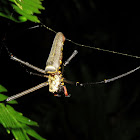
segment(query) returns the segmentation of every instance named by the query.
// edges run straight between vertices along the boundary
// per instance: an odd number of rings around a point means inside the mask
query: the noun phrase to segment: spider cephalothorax
[[[59,88],[59,86],[61,83],[61,76],[58,74],[50,74],[48,78],[49,87],[49,91],[53,93],[56,92],[58,92]]]

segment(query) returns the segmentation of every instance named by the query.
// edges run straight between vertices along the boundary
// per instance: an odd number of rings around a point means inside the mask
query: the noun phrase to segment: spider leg
[[[76,85],[77,82],[69,81],[71,80],[64,79],[63,81],[66,83],[73,85]]]
[[[7,51],[11,59],[20,63],[24,65],[37,71],[41,73],[45,74],[45,70],[39,68],[31,64],[29,64],[29,63],[22,60],[13,55],[9,50],[4,41],[2,43],[2,47],[6,47],[5,48]]]
[[[62,68],[62,75],[64,71],[64,67],[69,64],[70,61],[75,57],[78,52],[79,51],[75,50],[74,51],[68,59],[63,63]]]
[[[124,77],[135,72],[136,71],[140,69],[140,66],[139,66],[134,69],[122,74],[112,78],[103,80],[98,82],[92,82],[94,83],[90,82],[92,83],[86,83],[74,82],[64,79],[64,83],[65,82],[69,84],[71,84],[77,86],[83,86],[90,85],[101,84],[106,83],[104,84],[111,82],[112,82],[119,79]]]
[[[40,74],[38,73],[32,72],[26,69],[26,72],[30,74],[30,75],[34,75],[35,76],[48,78],[49,76],[44,74]]]
[[[37,71],[41,73],[45,74],[45,70],[44,70],[32,65],[33,64],[29,64],[29,63],[24,61],[20,59],[15,56],[14,57],[11,53],[10,57],[11,59],[20,63],[24,65]]]
[[[130,74],[135,72],[136,71],[140,69],[140,66],[138,66],[138,67],[125,73],[124,73],[113,78],[107,79],[104,80],[104,84],[105,83],[111,82],[126,76]]]
[[[68,97],[69,95],[67,91],[67,90],[66,86],[63,86],[65,97]]]
[[[0,102],[1,103],[3,103],[11,101],[21,97],[27,94],[35,91],[48,85],[48,82],[43,82],[45,83],[42,83],[36,86],[22,92],[7,98],[6,100]]]
[[[69,58],[65,61],[63,65],[66,66],[68,64],[69,64],[70,61],[75,57],[78,52],[79,51],[75,50],[74,51]]]

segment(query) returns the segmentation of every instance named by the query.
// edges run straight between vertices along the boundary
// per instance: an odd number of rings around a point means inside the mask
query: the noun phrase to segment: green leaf
[[[12,133],[16,139],[21,140],[30,140],[29,136],[27,135],[29,135],[37,139],[40,138],[40,140],[46,140],[43,138],[38,134],[33,129],[28,126],[28,125],[37,126],[39,125],[35,122],[30,120],[30,119],[23,116],[22,113],[20,113],[14,110],[10,105],[6,105],[5,107],[5,105],[1,103],[0,106],[0,122],[3,126],[4,127],[5,127],[8,133],[12,132]]]
[[[3,101],[8,98],[8,96],[1,94],[0,95],[0,101]],[[13,101],[9,101],[8,104],[15,104],[19,103],[15,100],[11,100]]]
[[[27,129],[27,131],[26,132],[31,136],[39,140],[46,140],[43,138],[32,129]]]
[[[26,22],[27,20],[28,19],[24,16],[19,16],[19,20],[22,22]]]
[[[28,118],[23,116],[22,113],[15,111],[13,107],[9,106],[6,107],[8,108],[10,113],[14,115],[16,119],[20,121],[22,123],[34,126],[38,126],[37,122],[33,121]]]
[[[1,94],[0,95],[0,101],[3,101],[8,98],[8,96]],[[7,92],[7,89],[1,85],[0,86],[0,92]],[[12,100],[12,101],[7,102],[10,104],[17,104],[17,101],[16,100]]]
[[[16,22],[24,22],[28,20],[32,21],[33,22],[40,22],[38,18],[35,14],[41,14],[41,11],[39,10],[43,10],[45,9],[42,5],[42,0],[9,0],[9,2],[4,0],[1,0],[0,5],[0,16],[7,18]],[[19,15],[17,16],[16,14],[15,16],[15,12]]]
[[[12,107],[10,105],[6,105],[6,106],[2,103],[0,103],[0,125],[1,123],[6,130],[8,134],[11,132],[15,138],[17,140],[30,140],[30,139],[29,135],[30,136],[34,137],[35,139],[42,140],[46,140],[42,137],[35,131],[30,127],[27,125],[34,126],[39,126],[37,122],[33,121],[26,117],[24,117],[22,113],[18,112]],[[7,97],[6,95],[0,94],[0,101],[2,101],[6,99]],[[1,84],[0,87],[0,91],[2,92],[7,91],[6,88],[4,88]],[[7,102],[10,103],[18,103],[15,101],[9,101],[11,102]]]
[[[7,92],[7,89],[1,85],[0,86],[0,92]]]
[[[38,22],[39,23],[40,22],[37,17],[31,14],[31,11],[28,10],[24,11],[17,7],[18,6],[13,5],[13,7],[17,13],[18,13],[24,16],[25,17],[29,20],[33,22]]]

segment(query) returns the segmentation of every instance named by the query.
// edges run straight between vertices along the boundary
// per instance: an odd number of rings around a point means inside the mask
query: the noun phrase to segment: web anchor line
[[[140,56],[133,55],[119,52],[115,51],[113,51],[105,49],[99,48],[92,46],[84,45],[73,41],[67,38],[66,39],[66,40],[78,46],[84,47],[96,50],[106,52],[120,55],[134,58],[140,59]]]
[[[120,55],[129,57],[133,58],[140,59],[140,56],[134,55],[129,54],[115,51],[106,49],[104,49],[92,46],[81,44],[72,40],[68,38],[65,39],[70,42],[71,42],[71,43],[81,47],[84,47],[96,50],[106,52]],[[52,29],[53,28],[48,27],[41,22],[40,21],[41,27],[43,27],[52,32],[56,33],[58,32]]]

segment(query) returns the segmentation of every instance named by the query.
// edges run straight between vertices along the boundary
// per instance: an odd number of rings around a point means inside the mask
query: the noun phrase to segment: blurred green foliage
[[[0,3],[0,16],[7,18],[16,22],[24,22],[28,20],[32,21],[33,22],[39,22],[39,20],[37,16],[34,14],[41,14],[41,11],[39,10],[43,10],[45,9],[42,5],[42,0],[1,0]]]
[[[46,140],[43,138],[35,131],[30,127],[28,126],[38,126],[37,122],[33,121],[28,118],[23,116],[22,113],[18,112],[12,107],[9,105],[4,105],[2,102],[0,105],[0,124],[3,125],[3,126],[6,130],[8,134],[12,133],[16,140],[30,140],[29,136],[31,136],[35,138],[35,139],[42,140]],[[0,94],[0,101],[2,101],[6,99],[8,97],[2,94]],[[0,92],[5,92],[7,91],[6,88],[4,88],[1,84],[0,87]],[[8,104],[17,104],[17,101],[13,100],[13,101],[8,102]]]

